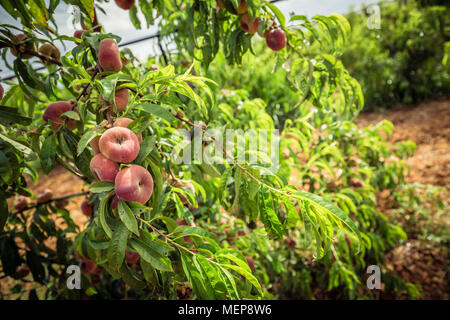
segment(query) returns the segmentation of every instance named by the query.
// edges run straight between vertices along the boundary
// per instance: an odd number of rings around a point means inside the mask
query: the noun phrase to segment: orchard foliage
[[[367,18],[365,14],[360,12],[351,12],[347,16],[352,27],[349,44],[345,50],[342,59],[352,75],[361,83],[366,101],[366,108],[376,109],[397,104],[409,104],[419,102],[425,99],[439,98],[449,94],[450,82],[450,69],[447,60],[450,37],[450,8],[441,1],[395,1],[382,4],[380,8],[380,29],[369,30],[366,24]]]
[[[329,291],[340,287],[345,297],[370,296],[360,279],[367,265],[384,263],[384,252],[406,238],[402,229],[376,209],[376,192],[387,188],[394,193],[403,185],[406,166],[401,160],[414,152],[414,142],[401,142],[390,148],[385,141],[394,128],[388,121],[361,130],[352,122],[364,105],[361,88],[339,59],[348,41],[350,25],[341,15],[307,17],[302,15],[285,16],[269,1],[189,1],[117,1],[117,5],[128,11],[135,28],[144,27],[136,12],[144,13],[146,27],[157,23],[160,29],[160,41],[175,41],[178,50],[163,53],[166,60],[158,66],[153,58],[142,64],[127,50],[120,51],[117,45],[125,40],[102,29],[96,14],[104,1],[64,1],[81,7],[83,29],[71,35],[58,34],[53,15],[60,1],[51,1],[48,9],[39,1],[2,2],[3,8],[23,26],[0,25],[0,45],[3,58],[11,53],[17,56],[10,68],[16,75],[17,82],[10,81],[0,108],[1,177],[0,254],[3,275],[20,279],[22,265],[26,264],[35,282],[47,285],[41,298],[55,299],[78,298],[85,295],[101,298],[181,298],[190,290],[196,299],[286,298],[289,290],[297,297],[312,298],[312,279]],[[179,128],[187,129],[191,136],[210,128],[220,133],[226,129],[280,129],[280,165],[278,173],[269,172],[266,167],[238,161],[225,150],[221,164],[196,163],[179,165],[170,154],[178,142],[172,134]],[[55,200],[33,195],[27,187],[24,173],[36,181],[40,173],[48,174],[58,163],[85,182],[82,212],[91,218],[82,231],[73,223],[67,210]],[[75,263],[81,264],[83,288],[82,293],[65,287],[66,268]],[[64,40],[77,43],[72,50],[60,53],[47,45]],[[414,286],[395,278],[393,291],[407,289],[413,297],[419,294]],[[255,65],[262,70],[252,74],[247,88],[242,86],[245,69]],[[35,56],[47,67],[45,72],[34,71],[32,62]],[[243,21],[258,22],[257,31],[251,30]],[[8,209],[8,198],[15,198],[16,209]],[[37,200],[27,205],[18,195]],[[258,158],[267,159],[268,155],[260,151]],[[276,39],[266,39],[274,31]],[[22,292],[20,284],[13,292]]]

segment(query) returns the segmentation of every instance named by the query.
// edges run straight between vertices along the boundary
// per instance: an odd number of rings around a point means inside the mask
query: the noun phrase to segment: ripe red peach
[[[250,34],[253,34],[257,32],[260,19],[258,18],[257,18],[253,20],[249,14],[247,13],[241,16],[240,25],[243,30]]]
[[[4,94],[4,89],[2,85],[0,83],[0,100],[3,98]]]
[[[129,129],[121,127],[114,127],[105,131],[101,137],[99,141],[99,148],[101,153],[107,158],[113,161],[123,163],[129,163],[136,159],[137,155],[139,154],[140,146],[139,141],[135,133],[134,133]]]
[[[87,275],[94,274],[97,270],[98,266],[93,261],[85,260],[84,260],[81,265],[81,271],[85,274],[89,274]]]
[[[32,51],[36,51],[36,46],[34,42],[30,41],[25,41],[28,37],[27,35],[23,34],[19,34],[15,36],[17,37],[19,41],[20,42],[16,43],[13,41],[15,44],[19,44],[19,51],[18,51],[14,48],[11,47],[11,52],[16,58],[19,54],[19,52],[22,52],[26,50]],[[24,59],[28,59],[32,57],[33,57],[33,55],[24,53],[20,56]]]
[[[27,276],[30,272],[29,268],[26,266],[20,266],[22,267],[18,267],[16,271],[16,274],[18,278],[23,278]]]
[[[266,43],[269,48],[275,51],[278,51],[284,48],[286,45],[287,40],[285,32],[282,30],[277,28],[269,31],[266,35]]]
[[[88,199],[86,199],[82,202],[81,207],[82,213],[86,216],[91,217],[93,212],[92,207],[89,203]]]
[[[127,263],[132,264],[136,263],[139,259],[140,255],[136,252],[126,251],[125,254],[125,258]]]
[[[155,64],[151,64],[150,69],[152,71],[158,71],[159,70],[159,66]]]
[[[99,42],[98,57],[98,61],[100,65],[104,71],[110,71],[119,72],[122,68],[122,62],[120,56],[118,45],[114,39],[104,39]]]
[[[37,199],[37,203],[45,203],[51,200],[53,196],[53,193],[51,189],[47,188],[46,188],[38,194]]]
[[[129,10],[134,5],[135,1],[136,0],[115,0],[115,2],[121,9],[125,10]]]
[[[24,209],[28,207],[28,198],[27,198],[23,196],[19,196],[15,202],[14,208],[17,210],[21,210]]]
[[[252,273],[255,269],[255,265],[254,261],[251,257],[247,256],[245,257],[247,262],[249,266],[252,271]]]
[[[125,110],[128,104],[129,98],[129,91],[126,87],[115,92],[115,95],[114,100],[117,110],[117,111],[121,111]],[[102,102],[104,101],[102,95],[100,95],[100,102]],[[110,109],[113,110],[113,108]]]
[[[119,171],[119,165],[113,161],[106,158],[103,154],[99,153],[92,158],[90,162],[90,169],[95,178],[99,181],[109,181],[114,182],[115,178]]]
[[[43,55],[54,59],[58,61],[60,60],[60,53],[58,49],[54,46],[48,43],[44,43],[39,49],[39,53]],[[42,60],[43,64],[47,66],[53,64],[52,62],[44,60]]]
[[[76,38],[81,39],[82,35],[86,30],[77,30],[75,31],[73,36]]]
[[[69,102],[65,101],[56,101],[58,102],[51,103],[46,109],[43,114],[43,120],[47,123],[50,119],[52,122],[52,129],[56,131],[57,130],[61,127],[61,124],[66,120],[60,117],[60,115],[68,111],[72,110],[72,106]]]
[[[113,125],[115,127],[123,127],[127,128],[129,124],[131,124],[134,120],[124,117],[120,117],[122,118],[117,118]],[[138,133],[140,134],[137,134],[137,137],[139,141],[139,143],[142,143],[142,134]]]
[[[138,165],[130,165],[132,166],[122,169],[117,175],[115,181],[115,192],[118,198],[122,200],[140,202],[138,203],[145,204],[149,200],[152,194],[153,190],[153,179],[149,172],[143,167]]]

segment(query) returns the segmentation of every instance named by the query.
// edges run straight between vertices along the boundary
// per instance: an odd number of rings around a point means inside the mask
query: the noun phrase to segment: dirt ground
[[[362,127],[379,122],[384,119],[390,120],[394,124],[395,129],[391,138],[392,142],[411,140],[416,143],[417,149],[413,157],[409,158],[406,163],[412,168],[406,180],[411,183],[415,182],[439,186],[445,188],[440,194],[442,199],[450,204],[450,100],[425,102],[413,108],[402,108],[394,110],[389,110],[383,113],[362,113],[356,122]],[[387,266],[389,270],[395,271],[403,279],[414,284],[418,284],[422,287],[425,299],[450,299],[449,273],[450,269],[450,258],[448,249],[433,245],[426,241],[415,239],[411,235],[407,242],[396,247],[386,255]],[[448,212],[445,216],[433,217],[435,224],[444,223],[448,226],[449,217]],[[380,201],[380,210],[384,211],[387,202]],[[413,227],[420,230],[420,226]]]
[[[390,110],[383,113],[362,113],[357,120],[358,126],[366,126],[387,119],[394,123],[395,130],[391,138],[392,142],[411,140],[417,144],[415,155],[407,160],[412,171],[407,178],[409,182],[416,182],[444,187],[447,191],[442,192],[446,202],[450,202],[450,151],[450,100],[440,101],[425,102],[413,108]],[[388,267],[398,272],[405,280],[419,284],[423,287],[426,299],[449,299],[449,291],[448,270],[450,263],[450,257],[439,248],[431,247],[427,244],[413,239],[391,251],[387,257]],[[55,197],[76,193],[87,188],[80,179],[62,167],[57,167],[48,176],[42,175],[37,185],[28,184],[33,192],[38,192],[46,188],[52,189]],[[84,197],[72,198],[67,208],[75,222],[81,226],[88,220],[81,212],[80,205]]]

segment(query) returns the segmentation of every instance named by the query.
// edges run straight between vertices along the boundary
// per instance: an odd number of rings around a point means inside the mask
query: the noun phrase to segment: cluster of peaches
[[[260,19],[258,18],[253,19],[248,12],[248,7],[245,0],[241,0],[238,7],[235,10],[230,0],[217,0],[217,9],[225,9],[231,13],[236,14],[240,16],[240,25],[243,30],[250,34],[255,34],[258,30],[260,22]],[[273,25],[269,29],[264,31],[263,37],[265,38],[267,46],[274,51],[278,51],[282,49],[286,46],[287,40],[286,33],[281,29]]]
[[[112,181],[115,186],[115,196],[111,207],[116,208],[119,200],[138,202],[144,204],[149,200],[153,191],[153,179],[149,172],[143,167],[132,163],[138,156],[142,139],[142,134],[137,135],[127,127],[133,120],[123,117],[118,119],[100,136],[95,137],[90,143],[95,156],[91,159],[90,168],[93,175],[98,181]],[[67,129],[73,130],[76,126],[76,121],[63,116],[67,111],[76,111],[76,101],[56,101],[47,107],[43,115],[44,121],[51,122],[52,129],[57,130],[66,122]],[[116,41],[112,39],[104,39],[99,42],[98,57],[98,64],[102,71],[119,72],[122,68],[122,62]],[[121,111],[126,109],[129,97],[128,89],[117,90],[115,97],[116,110]],[[87,215],[92,215],[92,209],[86,199],[82,205],[82,212]],[[105,104],[109,103],[100,96],[100,103]],[[108,111],[113,114],[114,107],[110,105]]]

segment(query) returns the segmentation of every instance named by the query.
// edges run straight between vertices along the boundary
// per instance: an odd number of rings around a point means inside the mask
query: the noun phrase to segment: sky
[[[360,8],[362,4],[369,4],[378,2],[370,0],[285,0],[276,3],[277,6],[287,17],[290,13],[301,14],[311,17],[317,14],[326,15],[333,13],[346,13],[352,5],[356,9]],[[111,0],[102,6],[109,15],[105,15],[99,11],[99,20],[106,32],[116,34],[122,37],[122,41],[129,41],[153,34],[157,32],[157,27],[150,27],[150,29],[145,29],[138,30],[132,25],[128,16],[128,11],[122,10]],[[67,6],[64,2],[57,7],[55,18],[60,34],[72,35],[75,30],[81,27],[75,28],[72,23],[73,8]],[[145,59],[150,55],[160,54],[156,41],[151,40],[147,40],[136,44],[128,46],[139,59]],[[0,8],[0,24],[11,24],[19,27],[20,23],[12,18],[5,12],[3,8]],[[6,67],[3,61],[0,61],[0,79],[8,76],[12,74]],[[66,48],[59,42],[55,44],[61,52],[66,52],[73,48],[74,44],[66,41]],[[14,57],[9,52],[7,55],[8,62],[11,63]],[[35,61],[36,67],[41,66],[40,62]],[[143,22],[143,16],[139,16]],[[49,0],[44,0],[47,4]],[[145,27],[145,22],[142,26]]]

